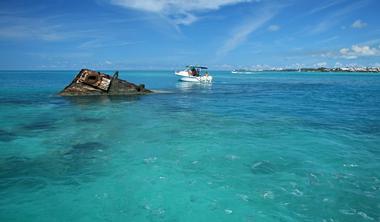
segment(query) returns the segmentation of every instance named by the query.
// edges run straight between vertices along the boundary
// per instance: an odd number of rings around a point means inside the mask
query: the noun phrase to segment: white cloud
[[[311,34],[318,34],[326,31],[332,28],[337,25],[348,15],[354,11],[358,10],[363,7],[369,2],[365,1],[353,1],[353,3],[339,9],[335,10],[330,14],[324,18],[319,20],[320,22],[311,30]]]
[[[127,8],[143,11],[155,13],[162,15],[168,18],[172,21],[177,25],[188,25],[194,22],[198,19],[195,14],[197,12],[216,10],[224,6],[247,2],[252,2],[255,0],[109,0],[112,4],[121,6]]]
[[[334,67],[338,68],[336,67],[343,67],[344,65],[342,63],[338,62],[336,62],[334,66]]]
[[[339,36],[334,36],[324,39],[321,40],[315,43],[319,44],[328,44],[335,41],[339,39]]]
[[[277,31],[281,28],[277,25],[270,25],[268,28],[268,30],[273,32],[276,31]]]
[[[68,35],[64,33],[59,31],[56,27],[48,25],[42,26],[35,24],[31,24],[25,23],[27,24],[20,24],[4,26],[0,27],[0,38],[13,39],[20,39],[29,38],[42,40],[47,41],[56,41],[64,39],[68,37]]]
[[[42,17],[38,16],[33,16],[15,13],[11,15],[5,15],[5,16],[0,13],[0,39],[4,39],[19,40],[27,39],[43,41],[52,42],[63,41],[69,39],[78,38],[84,36],[89,36],[92,30],[84,30],[86,29],[79,30],[76,28],[71,28],[61,24],[60,21],[61,16],[59,15],[49,17],[49,16]]]
[[[188,12],[206,10],[216,10],[223,6],[235,4],[245,2],[250,2],[253,0],[186,0],[143,0],[145,1],[137,0],[111,0],[111,3],[125,7],[129,8],[133,8],[139,10],[161,13],[162,12],[173,12],[177,11],[184,12]]]
[[[121,47],[125,46],[138,44],[142,42],[140,41],[133,42],[123,41],[113,40],[105,38],[96,38],[82,43],[77,47],[80,49],[92,49],[97,48],[116,47]]]
[[[329,1],[322,3],[320,3],[320,6],[312,9],[312,10],[307,13],[308,14],[314,14],[325,10],[336,6],[337,5],[342,3],[346,1],[347,0],[336,0],[332,1],[328,2]]]
[[[321,62],[314,64],[314,67],[326,67],[327,66],[327,62]]]
[[[339,50],[340,56],[347,59],[355,59],[359,57],[368,56],[380,56],[380,50],[376,48],[365,45],[362,46],[358,45],[354,45],[350,48],[343,48]]]
[[[255,18],[250,21],[243,24],[236,29],[232,32],[232,35],[223,45],[217,52],[217,55],[222,56],[226,55],[227,54],[238,46],[245,41],[250,34],[255,31],[262,26],[271,19],[277,14],[278,8],[268,7],[261,11],[259,15]]]
[[[353,28],[359,29],[363,28],[367,26],[367,23],[363,22],[363,21],[359,19],[355,21],[351,26]]]
[[[342,58],[347,59],[356,59],[360,57],[376,57],[380,56],[380,47],[368,45],[360,44],[355,44],[357,45],[353,45],[350,47],[346,47],[336,51],[326,51],[321,53],[315,54],[313,55],[318,56],[325,58],[331,58],[338,59]]]
[[[380,38],[376,39],[369,40],[361,43],[359,44],[361,45],[375,45],[380,44]],[[380,48],[380,45],[379,46]]]

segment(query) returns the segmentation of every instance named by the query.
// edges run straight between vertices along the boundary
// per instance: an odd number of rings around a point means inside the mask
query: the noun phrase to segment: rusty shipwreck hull
[[[137,85],[124,80],[118,79],[118,71],[112,76],[107,74],[87,69],[82,69],[68,86],[65,87],[58,95],[65,96],[78,96],[101,95],[135,95],[148,94],[153,92],[145,88],[144,84]]]

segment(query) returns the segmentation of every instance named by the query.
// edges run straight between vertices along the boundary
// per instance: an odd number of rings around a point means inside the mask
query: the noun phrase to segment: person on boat
[[[204,76],[208,77],[209,75],[208,71],[206,71],[204,75]]]
[[[193,76],[197,76],[197,71],[193,66],[191,70],[191,75]]]

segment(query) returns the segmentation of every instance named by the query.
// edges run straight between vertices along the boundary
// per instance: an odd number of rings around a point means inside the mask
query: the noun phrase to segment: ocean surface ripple
[[[0,221],[219,221],[380,221],[380,74],[308,73],[261,73],[249,75],[235,75],[228,72],[213,72],[215,80],[212,84],[193,84],[178,82],[172,71],[120,71],[120,77],[136,83],[145,83],[146,87],[164,92],[146,96],[130,97],[80,97],[64,98],[56,95],[75,75],[76,71],[0,71],[0,196]]]

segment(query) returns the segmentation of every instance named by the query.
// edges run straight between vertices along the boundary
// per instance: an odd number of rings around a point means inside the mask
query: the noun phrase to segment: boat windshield
[[[187,69],[193,69],[191,68],[200,69],[209,69],[207,67],[203,66],[196,66],[190,65],[185,67],[187,67]]]

